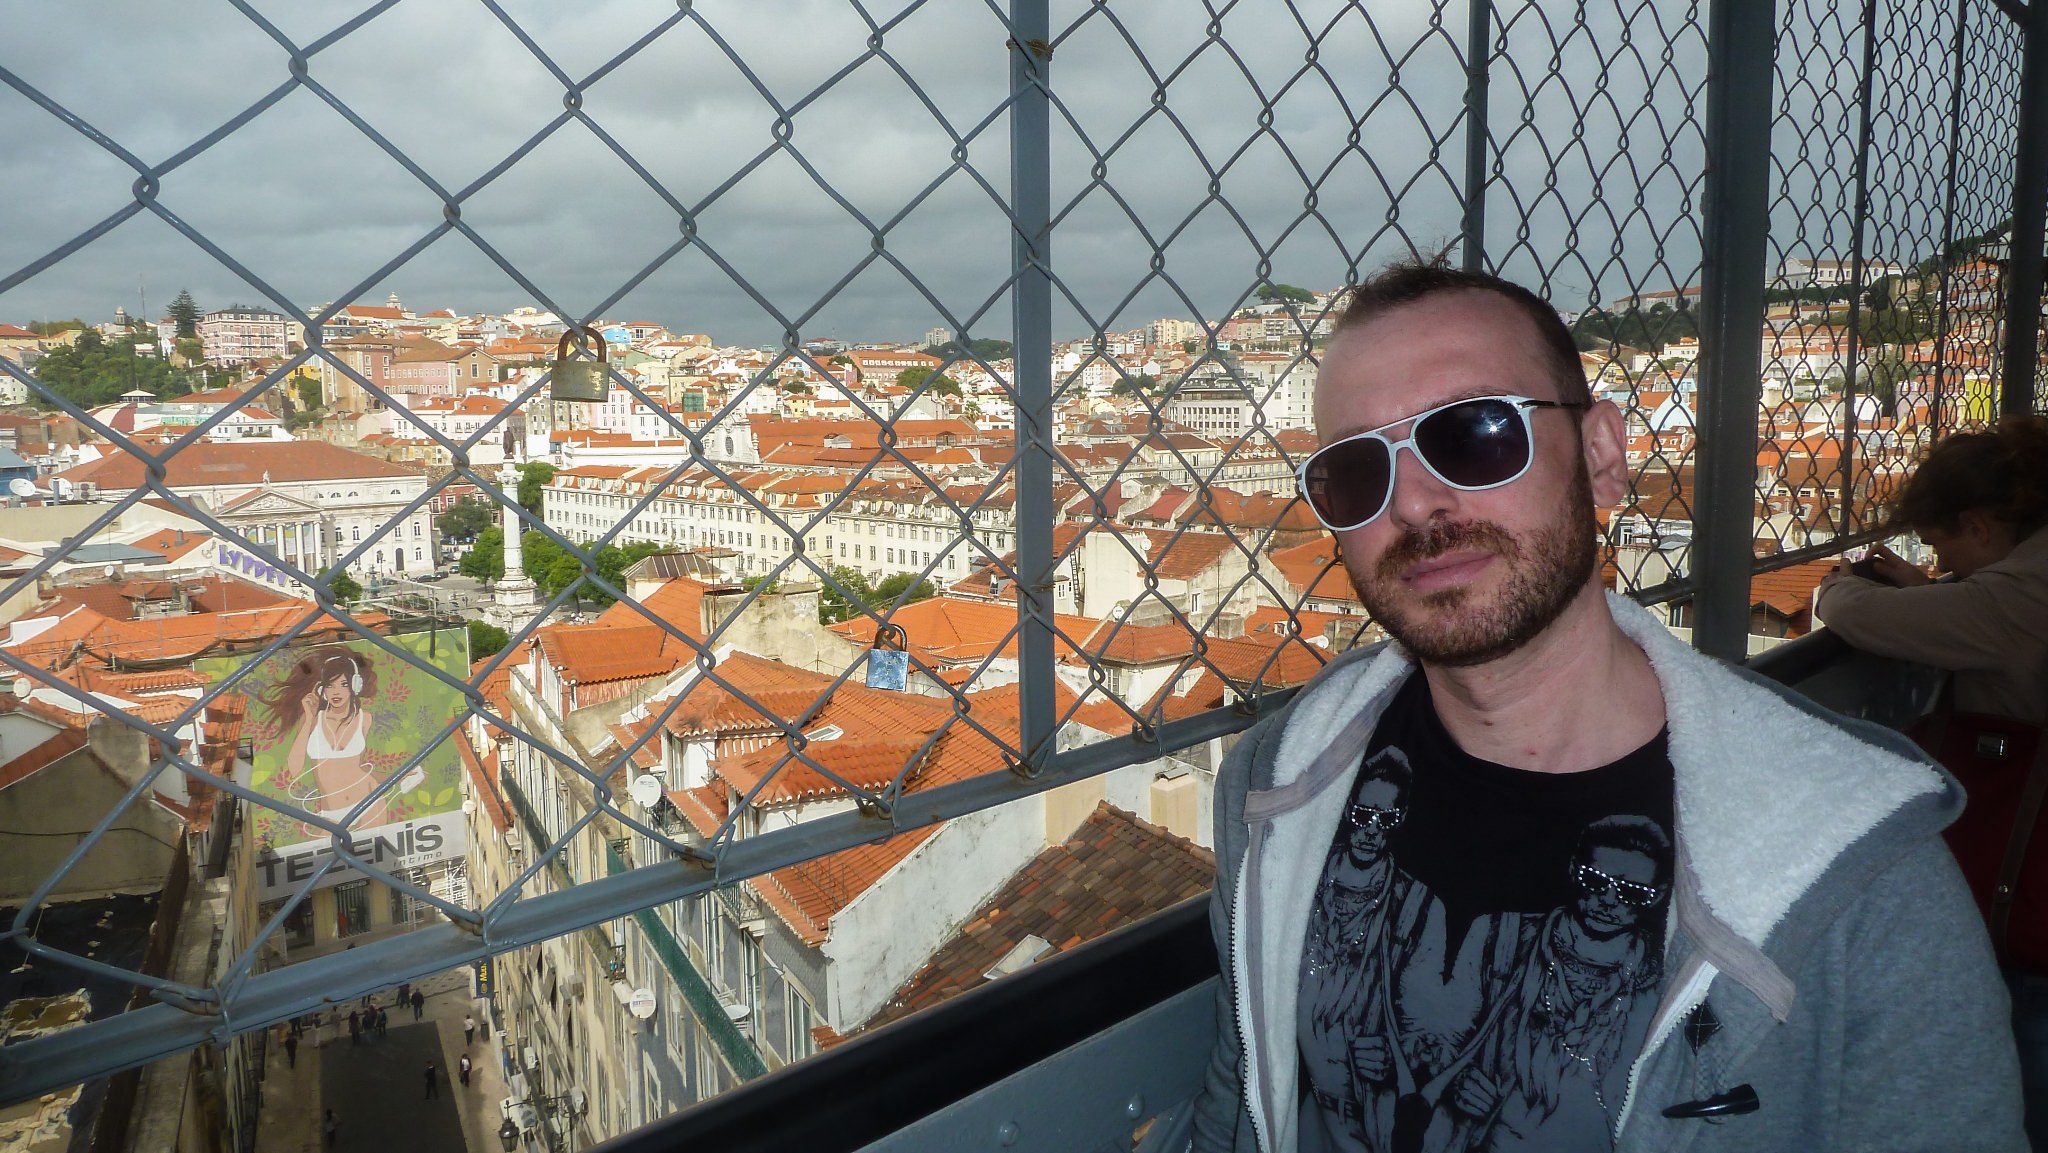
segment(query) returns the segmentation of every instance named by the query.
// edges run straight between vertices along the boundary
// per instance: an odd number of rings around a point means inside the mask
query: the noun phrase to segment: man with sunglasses
[[[1432,265],[1398,265],[1359,286],[1325,351],[1315,401],[1321,448],[1301,466],[1301,494],[1334,535],[1364,606],[1396,643],[1344,657],[1237,744],[1217,780],[1217,883],[1211,918],[1225,971],[1217,1048],[1192,1115],[1195,1148],[1251,1151],[1585,1149],[2025,1149],[2003,994],[1982,931],[1938,834],[1961,804],[1953,784],[1896,734],[1840,718],[1690,650],[1641,609],[1599,587],[1597,509],[1621,504],[1629,481],[1620,411],[1590,398],[1570,333],[1541,298],[1500,279]],[[1404,766],[1398,807],[1376,768],[1392,759]]]

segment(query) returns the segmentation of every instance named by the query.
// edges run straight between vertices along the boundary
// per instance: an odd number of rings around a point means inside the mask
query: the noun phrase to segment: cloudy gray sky
[[[787,315],[806,336],[906,340],[956,318],[977,335],[1008,336],[1009,157],[1006,29],[983,3],[872,4],[884,53],[816,91],[867,52],[871,27],[847,0],[709,0],[625,61],[606,64],[679,11],[673,0],[615,0],[585,5],[505,2],[504,11],[575,82],[607,68],[585,91],[582,110],[695,217],[698,239],[604,312],[737,342],[776,343]],[[1223,44],[1207,42],[1208,16],[1194,3],[1056,3],[1052,151],[1061,337],[1168,316],[1219,315],[1257,282],[1262,249],[1277,280],[1323,288],[1406,249],[1456,236],[1463,165],[1462,3],[1243,0],[1220,19]],[[1495,30],[1515,67],[1495,67],[1488,246],[1511,275],[1547,283],[1562,306],[1697,277],[1703,50],[1697,7],[1659,3],[1504,6]],[[442,223],[442,200],[316,93],[301,87],[162,179],[161,204],[301,307],[338,299]],[[0,66],[152,164],[161,164],[290,79],[287,51],[228,3],[5,1]],[[310,59],[307,74],[451,193],[471,185],[563,113],[563,83],[477,0],[402,0]],[[595,309],[681,237],[678,214],[582,123],[570,120],[462,205],[462,219],[553,301],[578,314]],[[14,89],[0,91],[0,278],[32,262],[132,201],[133,171]],[[144,214],[0,296],[0,321],[106,314],[145,295],[153,314],[184,286],[206,307],[269,301],[155,216]],[[1818,32],[1798,31],[1781,127],[1780,248],[1847,258],[1844,145],[1853,143],[1844,27],[1825,16]],[[1944,37],[1939,13],[1883,54],[1889,148],[1903,159],[1877,173],[1884,246],[1919,250],[1940,230],[1912,206],[1934,199],[1947,93],[1923,75]],[[531,293],[467,239],[451,232],[356,297],[469,312],[536,303]],[[255,0],[285,38],[308,44],[361,13],[361,3]],[[872,233],[818,183],[887,230],[884,246],[925,288],[872,256]],[[774,99],[795,111],[788,141],[815,171],[776,151]],[[1262,134],[1256,84],[1272,104],[1272,134]],[[966,171],[950,171],[955,133],[965,136]],[[1167,82],[1163,110],[1154,108],[1155,72]],[[1980,143],[1995,168],[1996,130]]]

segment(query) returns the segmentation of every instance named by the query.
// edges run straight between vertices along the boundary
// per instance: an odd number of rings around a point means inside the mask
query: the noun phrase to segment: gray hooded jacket
[[[1897,733],[1830,714],[1771,684],[1692,651],[1632,601],[1609,598],[1617,623],[1647,653],[1663,691],[1675,781],[1677,875],[1666,949],[1667,987],[1615,1118],[1618,1150],[1746,1150],[2026,1150],[2006,995],[1983,926],[1939,833],[1962,808],[1960,789]],[[1385,705],[1413,665],[1391,646],[1334,663],[1284,711],[1253,728],[1231,754],[1218,779],[1215,812],[1218,873],[1210,915],[1222,969],[1217,1042],[1193,1116],[1193,1149],[1292,1153],[1299,1101],[1295,1032],[1298,972],[1315,886],[1361,754]],[[1758,1095],[1757,1111],[1713,1120],[1665,1118],[1663,1109],[1747,1085]],[[1678,1027],[1705,1000],[1720,1027],[1695,1048]]]

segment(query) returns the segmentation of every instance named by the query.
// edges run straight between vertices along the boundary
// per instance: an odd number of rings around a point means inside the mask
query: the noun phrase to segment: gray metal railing
[[[1630,512],[1653,543],[1682,521],[1695,527],[1670,579],[1621,578],[1646,600],[1697,599],[1696,643],[1717,654],[1742,651],[1751,574],[1862,540],[1885,479],[1897,475],[1901,400],[1922,399],[1930,435],[2033,402],[2044,197],[2039,7],[1867,0],[1860,11],[1803,0],[1388,6],[1272,0],[1175,9],[1111,3],[831,8],[845,27],[778,29],[810,53],[745,51],[748,16],[683,2],[591,65],[573,65],[493,0],[476,8],[477,33],[509,38],[559,108],[460,182],[439,176],[350,98],[341,46],[404,16],[385,1],[310,39],[289,34],[250,0],[233,0],[238,20],[262,37],[245,70],[278,83],[169,151],[124,143],[12,54],[0,51],[0,81],[61,130],[122,167],[123,202],[84,228],[13,228],[0,298],[14,308],[132,219],[167,228],[304,331],[306,346],[201,423],[159,446],[116,428],[15,357],[0,370],[146,468],[143,481],[0,590],[10,601],[142,500],[162,501],[311,590],[318,605],[166,723],[81,689],[62,664],[0,649],[9,673],[147,738],[161,751],[3,933],[37,959],[136,981],[162,1003],[0,1051],[0,1099],[17,1100],[376,989],[1237,732],[1288,699],[1267,658],[1238,707],[1168,721],[1164,700],[1125,699],[1054,611],[1057,575],[1088,541],[1127,554],[1143,589],[1102,616],[1109,635],[1160,618],[1188,634],[1186,671],[1223,673],[1203,642],[1234,603],[1299,611],[1306,599],[1242,527],[1186,516],[1149,550],[1117,526],[1110,499],[1141,473],[1136,453],[1104,470],[1061,450],[1061,407],[1085,394],[1087,366],[1054,366],[1066,335],[1102,350],[1134,317],[1184,311],[1197,326],[1176,381],[1134,394],[1143,415],[1165,420],[1179,382],[1222,372],[1255,405],[1243,430],[1208,442],[1145,441],[1211,513],[1232,459],[1294,456],[1225,319],[1290,278],[1352,284],[1385,260],[1452,244],[1460,261],[1531,283],[1569,313],[1644,437]],[[735,622],[779,581],[817,581],[879,625],[897,606],[868,606],[808,547],[792,548],[702,637],[649,611],[599,572],[599,551],[623,540],[663,487],[626,502],[596,537],[572,540],[473,461],[519,409],[547,405],[548,376],[530,376],[512,405],[467,437],[450,438],[327,345],[329,321],[439,245],[465,245],[529,300],[565,320],[597,319],[668,276],[712,277],[774,337],[772,356],[701,423],[683,420],[627,373],[609,378],[687,448],[686,471],[802,546],[886,467],[959,528],[955,540],[1016,594],[1021,693],[1014,729],[916,658],[953,712],[886,787],[860,787],[819,761],[803,733],[860,662],[837,671],[803,715],[774,715],[781,758],[708,839],[682,839],[619,801],[608,780],[691,696],[677,692],[630,748],[591,764],[544,709],[501,715],[480,687],[583,590],[614,597],[685,650],[703,685],[752,701],[716,664]],[[466,908],[346,852],[325,859],[211,987],[128,973],[36,942],[33,916],[92,845],[167,774],[182,774],[346,842],[353,823],[465,722],[454,716],[345,817],[309,812],[207,771],[180,731],[311,629],[334,623],[464,700],[592,798],[555,842],[534,845],[504,893]],[[896,443],[897,403],[843,390],[859,421],[879,428],[875,456],[814,510],[779,507],[751,491],[713,442],[787,366],[836,379],[801,338],[886,280],[895,304],[957,333],[940,366],[985,372],[1015,410],[1012,456],[971,482],[936,474]],[[173,460],[308,364],[346,379],[451,462],[384,526],[312,573],[172,484]],[[404,174],[393,184],[429,198],[408,239],[322,308],[306,308],[220,227],[199,227],[172,206],[178,184],[262,118],[306,109]],[[456,485],[472,486],[583,567],[466,682],[397,647],[333,595],[337,579]],[[521,257],[498,237],[491,196],[571,140],[605,162],[564,212],[587,225],[624,200],[658,203],[664,232],[624,246],[630,268],[571,308],[557,257]],[[755,102],[758,146],[684,180],[628,145],[609,95],[635,68],[676,66],[672,50],[718,65],[718,84]],[[262,973],[262,945],[336,871],[354,871],[443,912],[450,923]],[[745,228],[724,222],[771,177],[804,196],[845,257],[796,289],[765,275]],[[801,134],[872,77],[892,85],[881,103],[929,177],[888,198],[858,184],[864,158],[846,133]],[[666,844],[675,859],[527,897],[523,888],[595,822]],[[815,771],[861,805],[800,826],[741,838],[738,822],[778,772]],[[1834,415],[1800,430],[1810,483],[1759,478],[1759,428],[1766,378]],[[1218,530],[1235,574],[1206,606],[1164,595],[1154,558]],[[907,794],[911,767],[947,732],[991,743],[1013,770]],[[920,213],[959,201],[1010,243],[984,266],[926,240]],[[1276,314],[1283,367],[1312,372],[1332,303]],[[1097,699],[1130,717],[1132,734],[1061,752],[1059,729]],[[1871,347],[1931,368],[1902,374],[1885,362],[1888,430],[1859,421],[1859,395],[1879,392]],[[1083,702],[1061,708],[1063,651],[1094,667]],[[1015,549],[990,548],[978,525],[1013,506]],[[1790,340],[1767,310],[1788,303],[1820,309]],[[1007,372],[970,342],[994,329],[1014,346]],[[1824,339],[1843,377],[1802,375]],[[973,80],[931,70],[933,58],[972,64]],[[945,18],[958,41],[927,40],[926,21]],[[1795,509],[1759,516],[1789,482]],[[1135,385],[1138,365],[1109,361],[1110,375]],[[1696,336],[1697,372],[1674,368]],[[937,553],[913,575],[943,580]]]

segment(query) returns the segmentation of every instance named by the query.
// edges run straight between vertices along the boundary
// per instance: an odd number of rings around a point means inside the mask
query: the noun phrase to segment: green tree
[[[1255,294],[1262,302],[1270,304],[1276,302],[1302,304],[1314,302],[1315,297],[1313,292],[1292,285],[1268,282],[1260,285]]]
[[[492,656],[506,647],[510,639],[509,632],[481,620],[472,620],[467,622],[470,656],[472,662]]]
[[[542,517],[542,488],[557,473],[555,467],[545,462],[531,461],[519,465],[518,499],[521,506],[536,518]]]
[[[176,321],[178,338],[192,338],[196,336],[196,327],[201,317],[201,311],[188,290],[181,289],[170,305],[167,311],[169,316]]]
[[[741,583],[742,590],[753,591],[759,587],[764,594],[773,593],[779,588],[779,579],[763,575],[744,578]]]
[[[1908,344],[1917,343],[1931,335],[1931,327],[1926,324],[1910,308],[1893,307],[1865,312],[1861,317],[1862,340],[1869,344]]]
[[[1117,395],[1137,395],[1141,393],[1157,392],[1160,386],[1158,378],[1149,374],[1138,374],[1120,378],[1111,391]]]
[[[1698,337],[1697,316],[1684,304],[1675,309],[1660,302],[1646,311],[1633,307],[1620,314],[1595,309],[1583,315],[1572,329],[1578,347],[1584,350],[1602,350],[1616,345],[1653,351],[1681,338]]]
[[[494,524],[484,529],[478,534],[472,547],[468,549],[457,564],[457,571],[478,580],[500,580],[504,574],[504,553],[502,528]]]
[[[927,354],[941,357],[965,352],[983,360],[996,360],[1010,357],[1013,352],[1012,342],[991,338],[975,338],[962,343],[958,341],[927,346],[921,350]]]
[[[97,331],[87,327],[70,345],[52,350],[38,362],[33,374],[46,386],[69,401],[88,408],[110,403],[131,390],[142,389],[163,398],[190,390],[190,374],[177,369],[155,354],[138,352],[135,340],[124,338],[108,341]]]
[[[843,593],[831,583],[824,583],[820,598],[819,619],[822,624],[837,623],[854,618],[873,600],[874,590],[860,570],[839,564],[830,570],[831,580],[846,589]]]
[[[80,318],[73,318],[65,320],[32,322],[26,326],[28,330],[39,335],[53,335],[72,330],[86,330],[90,327]]]
[[[613,587],[623,589],[625,571],[646,557],[669,550],[665,546],[654,541],[628,541],[622,545],[614,543],[603,546],[595,556],[595,570],[597,575]],[[584,599],[607,605],[615,602],[614,597],[593,585],[588,585],[578,594]],[[575,562],[580,576],[580,562]]]
[[[898,385],[913,389],[929,381],[928,392],[935,395],[961,396],[962,388],[943,372],[935,375],[929,367],[918,366],[903,370],[897,374],[896,381]]]
[[[870,606],[880,611],[894,604],[899,597],[907,604],[936,596],[938,589],[928,580],[917,579],[912,573],[897,573],[885,578],[875,586]]]
[[[352,604],[361,598],[363,591],[362,586],[344,569],[333,578],[330,587],[331,593],[337,602],[343,604]],[[318,575],[325,576],[326,570]]]
[[[320,383],[315,379],[301,376],[296,387],[296,396],[302,411],[309,413],[322,407],[323,398]]]
[[[1900,356],[1892,353],[1884,353],[1872,358],[1859,379],[1859,390],[1877,399],[1883,413],[1890,415],[1896,413],[1898,386],[1910,379],[1910,368]]]
[[[537,529],[527,529],[522,534],[522,554],[523,570],[536,584],[544,597],[551,597],[576,583],[582,572],[582,563],[576,556],[557,544],[553,538]]]
[[[440,515],[438,525],[441,538],[452,541],[468,541],[477,539],[483,531],[498,522],[498,514],[495,506],[477,497],[464,497]]]

